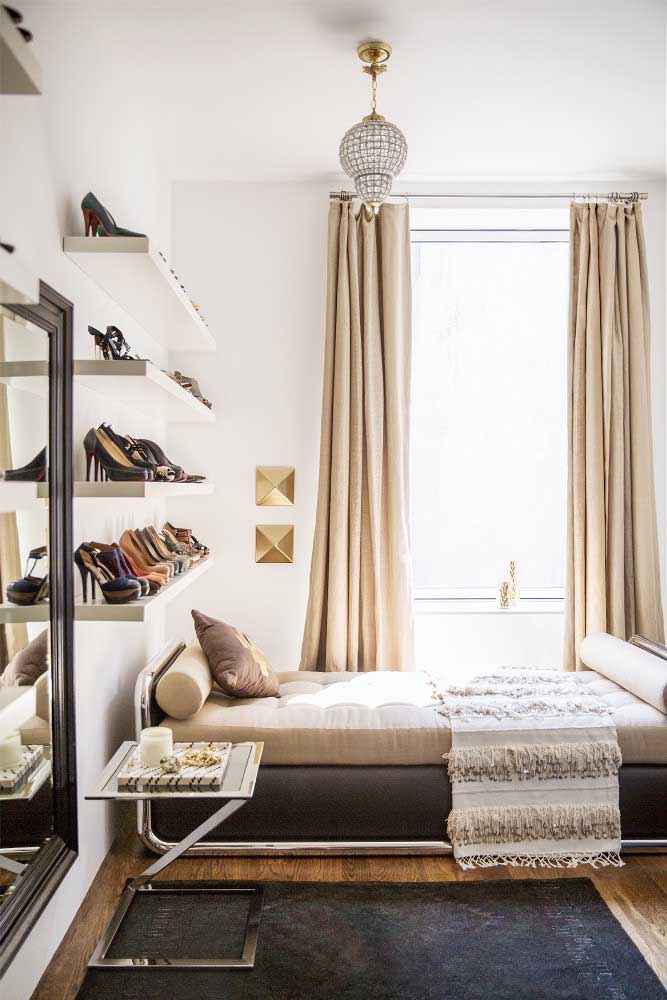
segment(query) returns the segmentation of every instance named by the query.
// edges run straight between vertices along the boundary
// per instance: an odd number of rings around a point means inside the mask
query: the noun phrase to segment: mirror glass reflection
[[[0,782],[0,905],[7,899],[46,838],[53,834],[53,800],[51,774],[51,728],[48,452],[49,426],[49,334],[4,307],[0,307]]]

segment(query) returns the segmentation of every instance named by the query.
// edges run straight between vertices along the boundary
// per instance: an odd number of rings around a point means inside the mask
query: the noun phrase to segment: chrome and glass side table
[[[122,744],[107,765],[92,793],[85,797],[89,800],[113,800],[136,803],[140,800],[165,799],[217,799],[220,804],[213,814],[138,876],[127,881],[114,914],[89,963],[89,967],[98,968],[124,967],[227,968],[252,969],[254,965],[263,896],[263,886],[255,884],[231,887],[220,881],[188,880],[171,881],[154,879],[186,851],[228,818],[253,797],[264,743],[247,743],[233,744],[220,790],[184,791],[129,791],[118,787],[118,775],[137,746],[136,742],[128,741]],[[147,894],[189,894],[198,893],[248,896],[249,905],[241,954],[235,957],[207,958],[190,958],[186,956],[154,957],[147,955],[127,957],[108,957],[111,946],[131,905],[137,896]]]

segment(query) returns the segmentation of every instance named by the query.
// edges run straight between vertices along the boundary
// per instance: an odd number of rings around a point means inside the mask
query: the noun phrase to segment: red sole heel
[[[91,236],[96,237],[98,226],[102,225],[98,217],[95,212],[89,209],[83,209],[85,228],[85,236]]]

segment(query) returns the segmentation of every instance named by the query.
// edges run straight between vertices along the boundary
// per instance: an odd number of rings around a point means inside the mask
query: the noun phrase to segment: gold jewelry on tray
[[[187,766],[202,767],[211,767],[220,764],[222,760],[221,754],[212,748],[206,748],[202,749],[190,749],[185,752],[182,759],[183,764]]]

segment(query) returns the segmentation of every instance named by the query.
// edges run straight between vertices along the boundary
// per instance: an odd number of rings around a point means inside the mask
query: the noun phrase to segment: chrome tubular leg
[[[235,800],[228,802],[204,821],[187,836],[176,844],[165,854],[129,883],[131,889],[136,890],[161,872],[186,851],[245,804],[245,800]]]

